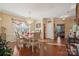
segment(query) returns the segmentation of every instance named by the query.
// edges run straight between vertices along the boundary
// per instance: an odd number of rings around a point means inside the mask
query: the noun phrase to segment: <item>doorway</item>
[[[65,25],[63,24],[57,24],[56,27],[56,39],[59,35],[62,39],[63,38],[65,37]]]
[[[54,25],[51,20],[47,20],[47,21],[44,25],[44,39],[54,39]]]

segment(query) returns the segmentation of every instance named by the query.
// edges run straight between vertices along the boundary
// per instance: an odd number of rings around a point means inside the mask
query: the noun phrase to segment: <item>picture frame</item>
[[[40,28],[41,27],[41,23],[37,23],[36,26],[36,28]]]

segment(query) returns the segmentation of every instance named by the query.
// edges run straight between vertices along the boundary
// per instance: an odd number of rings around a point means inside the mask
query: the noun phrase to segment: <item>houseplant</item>
[[[1,36],[0,38],[0,56],[11,56],[12,54],[12,49],[8,47],[7,48],[7,43],[9,43],[5,40],[1,39]]]

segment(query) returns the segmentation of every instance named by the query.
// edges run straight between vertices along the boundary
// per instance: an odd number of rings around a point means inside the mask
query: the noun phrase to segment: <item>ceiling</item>
[[[12,14],[19,16],[26,17],[31,17],[35,19],[40,19],[46,17],[52,17],[50,18],[55,17],[60,17],[66,15],[71,16],[75,16],[75,12],[76,4],[74,3],[56,3],[58,4],[54,3],[0,3],[0,11],[3,12],[9,13]]]

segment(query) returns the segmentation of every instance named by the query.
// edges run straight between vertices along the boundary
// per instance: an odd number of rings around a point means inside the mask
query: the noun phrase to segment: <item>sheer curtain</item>
[[[20,34],[21,36],[23,32],[27,32],[29,27],[27,26],[29,25],[25,24],[25,22],[14,21],[12,24],[13,24],[13,32],[15,36],[15,38],[19,36]]]

